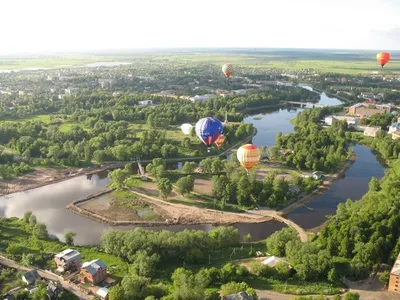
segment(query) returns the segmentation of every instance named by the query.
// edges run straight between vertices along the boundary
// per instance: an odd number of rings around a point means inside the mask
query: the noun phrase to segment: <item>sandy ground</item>
[[[114,206],[109,203],[114,199],[108,194],[95,198],[78,206],[80,207],[94,213],[104,216],[112,220],[121,221],[136,221],[141,219],[137,214],[135,210],[129,208],[124,206]]]
[[[97,172],[102,169],[84,168],[79,169],[77,168],[65,169],[43,168],[37,168],[35,171],[30,173],[11,180],[6,180],[0,179],[0,196],[13,193],[36,188],[68,179],[93,172]]]
[[[198,193],[199,193],[212,196],[212,184],[211,180],[201,179],[197,179],[196,177],[195,182],[194,191]]]

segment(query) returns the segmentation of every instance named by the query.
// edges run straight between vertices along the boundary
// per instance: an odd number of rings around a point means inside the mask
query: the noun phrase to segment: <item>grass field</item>
[[[146,58],[151,58],[152,62],[166,63],[171,64],[214,64],[219,67],[223,64],[229,62],[235,65],[239,68],[251,67],[256,68],[271,68],[297,70],[304,69],[310,69],[325,72],[333,72],[347,74],[368,74],[374,72],[380,72],[380,67],[376,61],[375,57],[376,53],[372,51],[349,51],[349,53],[342,53],[326,50],[298,50],[294,49],[268,50],[255,52],[246,49],[238,51],[216,51],[184,53],[163,53],[141,54],[118,56],[74,55],[63,55],[44,57],[0,57],[0,70],[27,68],[52,68],[83,65],[96,62],[137,62],[139,57]],[[392,53],[392,59],[385,67],[383,72],[387,74],[400,72],[400,62],[397,53]]]
[[[124,57],[103,56],[85,55],[71,55],[65,54],[65,55],[34,57],[0,57],[0,70],[10,70],[26,68],[49,68],[66,67],[82,65],[91,63],[100,62],[125,61]]]
[[[4,221],[2,220],[0,224],[1,235],[0,244],[0,253],[5,253],[7,244],[10,242],[19,245],[24,253],[30,253],[37,254],[42,253],[55,254],[67,248],[68,246],[60,242],[52,240],[39,240],[33,237],[28,226],[20,220],[16,218],[11,218]],[[74,246],[73,248],[79,251],[82,255],[82,260],[87,261],[98,258],[104,261],[113,275],[120,277],[125,276],[128,272],[128,264],[117,257],[96,250],[96,248]],[[46,267],[54,266],[51,257],[45,264]]]

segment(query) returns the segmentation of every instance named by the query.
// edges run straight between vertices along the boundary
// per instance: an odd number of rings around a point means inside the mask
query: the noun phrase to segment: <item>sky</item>
[[[228,47],[357,49],[392,50],[400,50],[400,0],[215,0],[84,0],[0,0],[0,54],[47,52],[58,52],[145,48]]]

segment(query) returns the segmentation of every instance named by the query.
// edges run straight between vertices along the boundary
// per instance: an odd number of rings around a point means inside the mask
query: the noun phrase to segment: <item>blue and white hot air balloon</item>
[[[195,127],[195,131],[197,135],[201,140],[208,148],[208,152],[210,152],[210,148],[211,146],[218,138],[223,132],[223,125],[221,121],[217,119],[210,117],[200,119],[196,124]]]

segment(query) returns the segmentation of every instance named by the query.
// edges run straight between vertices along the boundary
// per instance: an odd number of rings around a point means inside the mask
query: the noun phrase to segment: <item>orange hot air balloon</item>
[[[382,69],[384,65],[389,61],[391,57],[389,53],[385,52],[381,52],[377,54],[376,58],[378,62],[382,67]]]
[[[233,68],[232,64],[228,63],[226,65],[225,63],[222,67],[222,70],[226,77],[230,77],[233,72]]]
[[[217,144],[218,149],[220,149],[225,140],[225,136],[224,135],[220,135],[215,142],[216,146]]]
[[[260,151],[255,145],[251,144],[247,144],[240,147],[237,152],[237,156],[238,160],[242,166],[246,169],[247,173],[251,169],[260,161]]]

